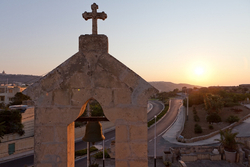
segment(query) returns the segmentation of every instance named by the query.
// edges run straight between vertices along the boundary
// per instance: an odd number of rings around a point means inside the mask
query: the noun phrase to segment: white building
[[[6,85],[2,84],[1,86],[0,84],[0,103],[9,104],[11,101],[12,103],[13,98],[17,92],[21,92],[26,89],[26,87],[22,87],[14,85],[15,86],[11,85]]]

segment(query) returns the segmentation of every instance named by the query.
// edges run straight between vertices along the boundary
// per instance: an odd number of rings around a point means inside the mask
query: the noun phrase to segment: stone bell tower
[[[116,134],[115,138],[116,142],[116,167],[129,167],[142,166],[144,167],[148,165],[147,148],[147,102],[149,97],[157,92],[157,90],[135,73],[108,53],[108,40],[107,36],[97,34],[97,19],[104,19],[108,16],[103,12],[97,14],[97,4],[91,5],[92,13],[84,12],[83,16],[86,20],[91,18],[93,21],[92,35],[81,35],[79,38],[79,51],[38,81],[26,89],[25,94],[29,95],[35,103],[35,145],[34,154],[35,167],[74,167],[75,158],[74,155],[75,150],[74,145],[75,141],[74,134],[74,121],[83,113],[88,102],[92,97],[100,103],[107,118],[115,124]]]

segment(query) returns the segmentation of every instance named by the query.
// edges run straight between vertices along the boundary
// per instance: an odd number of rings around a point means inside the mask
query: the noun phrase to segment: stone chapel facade
[[[106,35],[93,34],[91,35],[81,35],[79,38],[79,51],[38,81],[26,89],[25,94],[29,95],[35,103],[34,157],[34,162],[36,167],[74,167],[74,154],[75,150],[74,145],[75,141],[74,136],[74,122],[84,111],[89,99],[94,98],[99,102],[103,109],[105,115],[109,120],[115,124],[116,134],[115,138],[116,142],[116,167],[129,167],[142,166],[144,167],[148,165],[147,146],[147,106],[148,98],[157,92],[157,90],[135,73],[108,53],[108,39]]]

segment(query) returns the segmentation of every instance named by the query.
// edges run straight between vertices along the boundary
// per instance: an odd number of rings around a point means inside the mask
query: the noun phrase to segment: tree
[[[233,134],[231,129],[228,129],[224,131],[220,130],[220,139],[215,139],[215,141],[219,141],[224,147],[227,151],[231,151],[232,152],[236,150],[237,146],[237,144],[244,144],[240,142],[235,141],[237,140],[235,139],[238,133],[239,132],[234,133]]]
[[[206,94],[206,95],[204,99],[205,108],[210,116],[211,113],[219,113],[222,108],[223,108],[224,104],[223,100],[222,100],[221,96],[217,95],[214,95],[210,93]]]
[[[27,100],[31,100],[31,98],[29,96],[25,95],[21,92],[17,92],[14,97],[13,100],[14,101],[9,104],[14,105],[21,105],[23,101]]]
[[[91,116],[104,116],[103,110],[100,104],[95,100],[92,100],[88,103],[90,104]]]
[[[0,103],[0,109],[5,109],[6,107],[4,103],[2,103],[4,102]]]
[[[174,93],[178,93],[179,91],[179,89],[177,88],[173,90]]]
[[[23,129],[24,126],[23,125],[21,122],[22,117],[19,111],[15,110],[10,110],[12,111],[6,110],[2,110],[4,111],[0,111],[0,120],[1,126],[5,126],[1,128],[5,129],[4,130],[4,134],[17,133],[22,136],[25,133]]]
[[[6,122],[1,122],[0,125],[0,138],[3,138],[5,130],[5,126],[4,123]],[[1,143],[1,139],[0,141]]]

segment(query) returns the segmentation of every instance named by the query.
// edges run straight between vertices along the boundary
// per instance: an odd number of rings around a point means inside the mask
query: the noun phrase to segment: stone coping
[[[213,151],[215,149],[219,150],[219,147],[217,146],[189,146],[185,147],[171,147],[170,150],[172,158],[173,161],[174,159],[174,162],[179,155],[182,161],[187,162],[199,160],[204,160],[206,159],[214,161],[215,160],[221,160],[221,156],[218,152],[218,154],[214,154]]]

